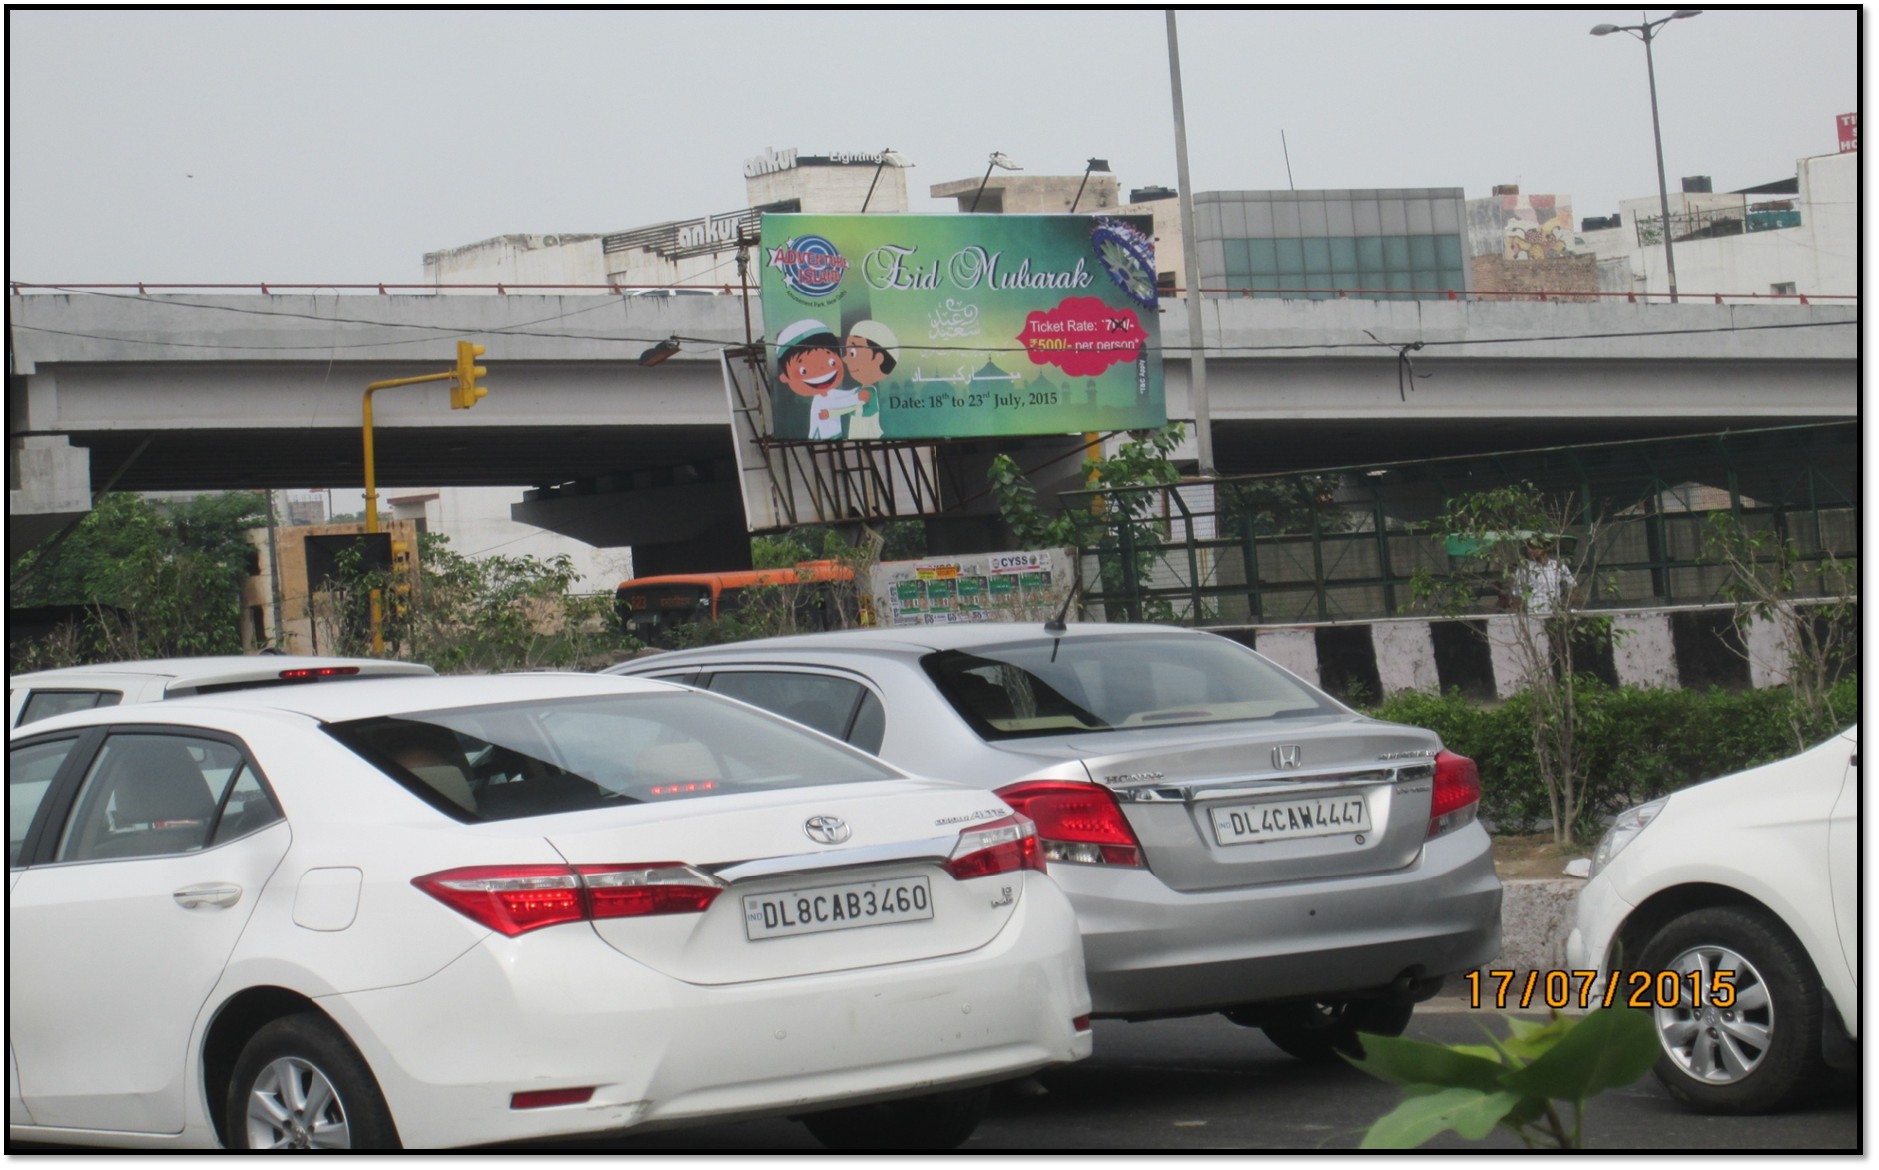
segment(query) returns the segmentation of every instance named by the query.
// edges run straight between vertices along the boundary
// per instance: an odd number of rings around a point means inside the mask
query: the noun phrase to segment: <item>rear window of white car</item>
[[[995,740],[1131,728],[1312,716],[1339,710],[1328,699],[1233,642],[1215,637],[1152,634],[1043,638],[930,654],[921,662],[939,691],[984,739]]]
[[[123,693],[113,690],[79,689],[58,689],[54,690],[35,690],[29,693],[18,720],[19,726],[70,712],[119,705]]]
[[[463,821],[493,821],[624,804],[689,799],[744,792],[897,778],[901,774],[859,753],[829,743],[789,723],[706,694],[690,693],[602,696],[495,705],[367,719],[330,725],[328,733],[441,810]]]

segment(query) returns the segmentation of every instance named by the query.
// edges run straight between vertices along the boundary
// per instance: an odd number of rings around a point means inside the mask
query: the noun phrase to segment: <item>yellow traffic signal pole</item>
[[[487,393],[487,388],[476,383],[476,379],[487,373],[486,368],[474,364],[474,359],[486,352],[486,347],[461,340],[457,344],[458,360],[454,369],[441,373],[369,383],[364,392],[362,408],[365,519],[365,531],[368,535],[380,532],[378,520],[373,433],[373,393],[381,389],[452,379],[451,409],[469,409]],[[372,652],[375,656],[383,654],[381,591],[375,588],[370,593],[370,615]]]

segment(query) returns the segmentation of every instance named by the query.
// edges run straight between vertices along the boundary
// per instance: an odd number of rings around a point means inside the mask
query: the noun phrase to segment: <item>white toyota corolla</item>
[[[983,788],[907,777],[859,751],[735,701],[642,680],[547,675],[393,679],[237,693],[75,713],[28,725],[9,741],[8,1112],[10,1138],[104,1146],[274,1148],[451,1147],[764,1115],[798,1115],[826,1145],[931,1148],[963,1143],[983,1111],[989,1084],[1089,1054],[1088,999],[1075,916],[1044,873],[1032,825]]]

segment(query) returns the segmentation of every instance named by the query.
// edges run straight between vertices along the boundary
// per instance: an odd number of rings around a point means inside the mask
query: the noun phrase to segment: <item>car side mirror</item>
[[[1567,862],[1563,868],[1563,872],[1566,876],[1578,878],[1589,878],[1591,866],[1590,858],[1579,858]]]

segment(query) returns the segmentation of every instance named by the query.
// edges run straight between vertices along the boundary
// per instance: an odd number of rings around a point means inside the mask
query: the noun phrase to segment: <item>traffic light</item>
[[[457,344],[457,361],[451,393],[451,409],[469,409],[488,393],[487,387],[477,384],[476,379],[487,374],[485,367],[474,364],[475,358],[485,353],[487,347],[460,340]]]

